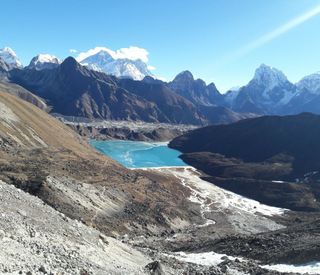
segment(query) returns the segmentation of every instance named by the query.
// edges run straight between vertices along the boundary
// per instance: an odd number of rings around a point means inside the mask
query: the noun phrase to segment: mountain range
[[[305,77],[296,84],[291,83],[282,71],[263,64],[256,69],[253,79],[245,86],[231,90],[224,94],[220,93],[213,82],[207,85],[202,79],[195,79],[190,71],[184,71],[180,73],[170,82],[165,82],[155,78],[150,72],[146,63],[139,59],[117,58],[105,49],[98,51],[93,54],[77,60],[71,57],[67,58],[63,62],[54,56],[46,54],[41,54],[33,58],[28,66],[24,67],[19,59],[12,49],[6,47],[0,51],[0,78],[4,81],[12,82],[20,85],[45,100],[51,107],[53,112],[68,116],[74,116],[94,119],[139,120],[150,122],[178,123],[201,125],[233,122],[240,119],[254,116],[269,115],[283,115],[307,112],[320,113],[320,72]]]

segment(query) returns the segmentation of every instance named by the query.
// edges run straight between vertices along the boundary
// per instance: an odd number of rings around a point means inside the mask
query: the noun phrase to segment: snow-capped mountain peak
[[[52,55],[48,54],[38,54],[40,55],[36,56],[38,62],[41,63],[54,63],[59,62],[59,59],[56,57]]]
[[[115,61],[115,60],[108,51],[102,50],[93,55],[89,56],[82,60],[79,60],[80,63],[85,66],[89,67],[94,70],[99,71],[104,71],[103,68],[108,64]]]
[[[86,52],[82,53],[77,57],[77,61],[81,64],[90,68],[90,69],[102,72],[113,75],[120,78],[131,78],[135,80],[141,80],[148,76],[154,76],[150,71],[150,67],[147,63],[147,52],[143,52],[146,50],[135,47],[124,48],[116,51],[113,51],[107,48],[101,47],[97,47]]]
[[[58,66],[61,62],[58,58],[52,55],[48,54],[39,54],[33,58],[28,66],[29,69],[41,70],[46,69],[52,69]]]
[[[21,68],[23,67],[22,63],[19,59],[15,52],[9,47],[5,47],[1,49],[0,50],[0,59],[1,59],[12,68]]]
[[[282,71],[279,70],[275,68],[263,64],[258,68],[256,69],[253,81],[258,82],[258,83],[263,85],[264,86],[269,90],[273,89],[275,87],[288,82],[287,78]]]
[[[303,78],[296,84],[297,88],[301,91],[306,90],[314,94],[320,94],[320,71],[313,74],[307,76]]]

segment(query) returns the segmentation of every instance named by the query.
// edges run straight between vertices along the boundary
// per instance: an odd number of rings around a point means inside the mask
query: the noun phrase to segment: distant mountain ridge
[[[16,83],[33,92],[38,96],[46,100],[48,105],[52,107],[52,112],[59,113],[66,116],[73,116],[84,117],[92,119],[134,120],[139,120],[149,122],[160,122],[180,124],[185,124],[204,125],[212,123],[227,123],[247,117],[247,115],[240,115],[224,107],[207,106],[205,111],[187,99],[179,95],[170,89],[167,84],[160,81],[150,82],[140,81],[136,81],[129,79],[121,79],[92,70],[80,64],[73,58],[69,56],[62,64],[55,68],[50,70],[37,70],[26,68],[22,70],[18,69],[12,70],[9,77],[10,81]]]
[[[80,63],[90,70],[78,69],[93,80],[89,90],[98,85],[96,81],[102,79],[112,80],[113,85],[120,87],[124,84],[130,90],[128,98],[134,96],[150,103],[149,108],[155,104],[157,108],[149,111],[148,115],[134,112],[128,106],[138,102],[134,99],[131,103],[123,101],[123,106],[118,102],[116,107],[109,109],[114,97],[108,103],[104,102],[105,106],[100,108],[98,97],[94,101],[87,99],[86,107],[76,102],[72,103],[78,106],[77,113],[74,108],[64,110],[75,115],[85,115],[86,117],[99,118],[131,119],[180,123],[188,123],[202,125],[219,121],[226,123],[242,118],[247,117],[266,115],[280,115],[295,114],[303,112],[312,112],[320,115],[320,73],[315,73],[305,77],[295,84],[291,83],[281,71],[263,64],[257,68],[251,81],[245,86],[231,90],[225,94],[220,94],[214,83],[206,84],[202,79],[195,79],[190,71],[184,71],[180,73],[170,82],[165,82],[154,78],[145,60],[121,57],[117,57],[112,51],[105,48],[98,48],[98,51],[90,52],[82,57]],[[24,67],[19,59],[12,49],[6,47],[0,51],[0,81],[19,81],[27,83],[25,88],[33,90],[33,85],[29,86],[30,78],[37,78],[36,90],[41,86],[48,86],[47,79],[53,83],[53,75],[57,75],[55,70],[60,67],[61,61],[54,56],[47,54],[41,54],[33,58],[28,66]],[[169,112],[173,102],[176,111],[182,107],[187,105],[186,112],[193,112],[193,116]],[[117,113],[114,108],[125,108],[127,115]],[[144,109],[147,105],[145,103],[139,104],[133,108]],[[155,88],[159,97],[155,100],[155,95],[148,94]],[[122,81],[122,79],[138,80],[142,83]],[[61,95],[57,104],[63,104],[63,96]],[[157,109],[161,105],[169,114]],[[52,73],[41,73],[42,70],[52,70]],[[168,100],[174,97],[180,99],[177,101]],[[23,75],[26,79],[16,78]],[[30,73],[34,69],[39,73]],[[54,97],[48,93],[48,98]],[[164,101],[160,104],[161,96]],[[183,104],[178,107],[177,102]],[[101,76],[105,73],[110,76]],[[138,85],[142,90],[138,90]],[[170,96],[166,97],[169,92]]]

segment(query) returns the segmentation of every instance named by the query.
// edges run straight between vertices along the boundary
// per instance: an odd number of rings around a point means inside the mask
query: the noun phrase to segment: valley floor
[[[140,121],[126,121],[104,120],[96,120],[90,121],[79,118],[67,117],[56,114],[55,116],[82,136],[89,138],[100,140],[105,140],[112,139],[123,140],[146,141],[168,141],[189,131],[198,128],[194,125],[159,123],[151,123]]]
[[[156,178],[163,177],[175,179],[176,189],[180,193],[179,183],[189,189],[189,209],[198,219],[191,223],[182,219],[165,216],[172,229],[170,232],[161,232],[150,235],[138,230],[133,234],[118,234],[112,237],[108,236],[108,230],[95,229],[90,226],[90,222],[85,222],[70,218],[45,203],[40,199],[0,180],[0,197],[2,204],[0,243],[1,247],[7,247],[0,252],[0,272],[4,274],[157,274],[266,274],[281,274],[271,269],[286,271],[305,271],[300,267],[296,269],[292,266],[277,266],[242,255],[237,255],[217,249],[215,244],[223,242],[229,236],[257,236],[286,229],[285,225],[291,211],[267,206],[224,190],[199,178],[200,173],[192,167],[134,169],[136,172]],[[108,213],[113,206],[106,199],[104,191],[85,184],[74,183],[67,179],[47,177],[47,187],[77,203],[88,207],[92,202],[96,211],[91,212],[91,225],[97,224],[103,213]],[[307,266],[311,274],[318,274],[318,265],[313,264],[313,267]]]
[[[181,222],[177,221],[175,232],[171,236],[164,238],[151,237],[147,238],[142,236],[128,242],[144,251],[152,251],[151,255],[157,255],[163,261],[168,261],[168,257],[176,260],[199,265],[205,267],[217,268],[219,271],[223,270],[228,274],[278,274],[279,271],[282,274],[320,274],[320,264],[316,262],[312,262],[303,264],[273,264],[263,265],[263,259],[259,259],[253,260],[252,258],[239,255],[232,256],[227,254],[214,252],[214,244],[218,243],[226,237],[231,236],[256,236],[257,239],[265,234],[286,230],[284,219],[291,219],[292,211],[285,209],[268,206],[225,190],[201,179],[201,173],[192,167],[182,167],[178,168],[162,167],[160,168],[151,168],[139,169],[159,173],[168,174],[178,178],[181,184],[189,188],[191,192],[189,200],[199,207],[193,210],[198,211],[203,220],[201,224],[188,225]],[[232,243],[229,243],[229,251],[232,250]],[[278,250],[279,255],[279,259],[284,258]],[[311,233],[306,231],[306,235]],[[260,250],[256,250],[258,255]]]

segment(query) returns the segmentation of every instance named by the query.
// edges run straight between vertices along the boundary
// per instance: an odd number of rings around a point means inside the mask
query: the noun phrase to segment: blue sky
[[[306,75],[320,70],[320,11],[299,22],[299,17],[320,6],[320,0],[178,0],[174,1],[128,0],[117,1],[101,0],[11,0],[1,2],[0,33],[0,47],[9,46],[14,49],[25,65],[38,53],[50,53],[62,58],[72,54],[68,50],[86,51],[97,46],[104,46],[114,50],[131,46],[141,47],[149,51],[149,64],[156,67],[155,74],[170,80],[180,71],[188,69],[197,77],[202,78],[207,82],[214,82],[221,91],[236,86],[246,84],[252,77],[256,68],[262,63],[281,69],[293,83]]]

